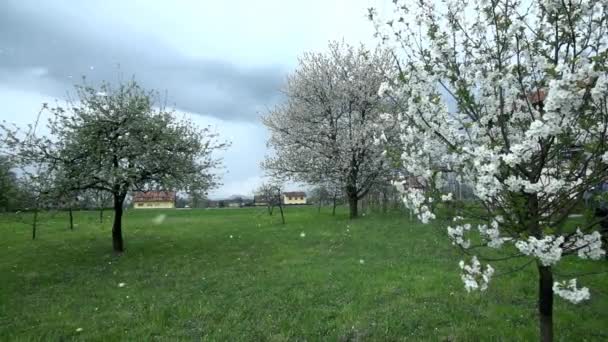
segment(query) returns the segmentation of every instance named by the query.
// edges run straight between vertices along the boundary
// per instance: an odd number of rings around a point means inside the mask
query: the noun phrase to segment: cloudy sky
[[[63,99],[84,76],[92,83],[104,80],[112,82],[132,75],[145,86],[168,94],[169,103],[200,125],[213,125],[222,136],[232,141],[232,147],[222,154],[226,168],[222,186],[210,195],[215,198],[237,194],[251,195],[263,174],[259,166],[266,152],[265,142],[267,133],[258,118],[280,100],[280,89],[287,74],[297,66],[297,57],[306,51],[322,51],[330,40],[343,39],[351,43],[375,44],[372,26],[365,17],[366,9],[381,1],[367,0],[261,0],[257,1],[185,0],[167,1],[133,0],[129,1],[115,0],[78,1],[68,0],[0,0],[0,119],[23,125],[31,122],[44,102]]]

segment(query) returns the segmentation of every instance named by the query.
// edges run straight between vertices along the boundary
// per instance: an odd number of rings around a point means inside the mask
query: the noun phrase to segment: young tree
[[[399,72],[392,83],[383,84],[378,92],[405,97],[398,115],[401,122],[402,162],[408,173],[424,180],[429,192],[404,188],[405,200],[423,222],[434,219],[429,204],[452,199],[452,193],[441,193],[441,173],[454,172],[472,189],[484,212],[482,218],[464,211],[447,230],[452,242],[472,256],[469,264],[461,260],[462,277],[467,291],[486,289],[494,270],[490,265],[482,267],[480,260],[485,247],[504,251],[506,258],[528,259],[523,265],[535,263],[538,271],[538,306],[541,340],[550,341],[553,337],[552,315],[554,294],[576,303],[589,298],[589,289],[577,287],[576,280],[554,279],[554,269],[563,257],[574,256],[584,259],[599,259],[603,254],[597,220],[571,230],[564,225],[584,192],[608,177],[607,131],[608,127],[607,26],[608,6],[605,1],[542,1],[492,0],[478,1],[456,0],[434,7],[432,2],[422,1],[413,4],[396,1],[396,17],[378,26],[381,39],[400,45]],[[483,243],[472,244],[470,234],[480,234]],[[377,13],[370,8],[370,18]]]
[[[318,185],[316,186],[310,190],[310,199],[312,202],[316,202],[316,203],[318,207],[318,212],[320,212],[322,206],[327,204],[330,199],[331,195],[328,189],[322,185]]]
[[[32,240],[36,240],[38,225],[38,215],[41,210],[49,208],[55,198],[55,192],[53,187],[55,176],[54,166],[43,163],[37,164],[25,164],[21,169],[22,176],[19,179],[20,186],[27,195],[27,199],[23,209],[33,212],[32,223]]]
[[[332,215],[335,215],[336,207],[338,199],[342,196],[342,187],[339,183],[330,181],[325,181],[325,182],[318,180],[315,187],[311,191],[311,197],[313,201],[317,201],[318,209],[320,213],[321,206],[330,203],[332,204]]]
[[[155,102],[158,94],[143,89],[133,80],[114,87],[106,83],[97,88],[85,85],[76,87],[78,101],[69,102],[67,106],[47,107],[51,115],[48,124],[50,137],[35,137],[23,140],[13,139],[13,145],[19,148],[21,156],[56,166],[69,181],[69,190],[83,190],[90,189],[110,192],[113,198],[114,220],[112,230],[113,249],[121,253],[124,249],[122,233],[122,219],[124,202],[129,191],[158,188],[179,189],[187,187],[205,189],[216,185],[216,176],[211,172],[220,162],[211,155],[213,151],[226,147],[225,143],[216,141],[217,136],[207,128],[199,129],[187,120],[178,120],[172,112]]]
[[[69,226],[70,230],[74,229],[73,210],[77,204],[79,192],[78,188],[73,188],[71,184],[72,180],[68,178],[65,172],[59,167],[55,167],[51,170],[53,177],[47,179],[48,184],[45,195],[48,203],[54,207],[65,210],[66,208],[68,212]]]
[[[110,206],[112,200],[112,196],[111,192],[106,191],[97,189],[93,189],[89,191],[92,195],[94,199],[95,205],[99,212],[99,224],[103,223],[103,217],[104,209]]]
[[[274,175],[288,176],[295,180],[317,185],[319,179],[333,181],[342,186],[349,201],[351,219],[358,216],[358,202],[367,192],[381,174],[387,170],[382,148],[371,143],[377,135],[376,127],[387,104],[377,91],[384,78],[384,74],[391,69],[392,62],[390,52],[378,48],[372,51],[363,47],[355,48],[344,43],[332,42],[327,53],[306,53],[299,61],[299,66],[293,74],[289,76],[285,90],[287,101],[275,107],[263,120],[271,134],[268,144],[277,154],[265,161],[264,167]]]
[[[285,224],[285,221],[283,208],[282,187],[282,182],[275,180],[262,184],[256,191],[257,196],[266,201],[267,210],[269,215],[272,216],[275,205],[279,207],[281,216],[282,223]]]

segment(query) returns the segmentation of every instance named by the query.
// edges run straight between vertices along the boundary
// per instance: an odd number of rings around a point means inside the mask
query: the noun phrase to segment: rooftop
[[[176,196],[176,192],[166,191],[149,191],[145,192],[133,192],[133,202],[155,202],[174,201]]]

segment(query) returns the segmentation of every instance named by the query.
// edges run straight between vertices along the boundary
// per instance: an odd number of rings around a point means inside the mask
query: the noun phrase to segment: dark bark
[[[538,302],[539,324],[539,340],[543,342],[553,342],[553,278],[552,271],[550,266],[544,266],[538,262],[537,266],[539,275]],[[542,236],[542,231],[539,222],[539,202],[536,194],[529,194],[527,197],[527,215],[525,218],[528,222],[528,230],[534,234],[534,236],[540,239]]]
[[[71,205],[68,209],[69,213],[69,218],[70,230],[73,230],[73,211]]]
[[[334,195],[333,200],[332,216],[335,216],[336,210],[336,199],[337,201],[336,197],[338,196]]]
[[[99,223],[103,223],[103,212],[104,210],[102,206],[99,210]]]
[[[278,200],[278,204],[280,211],[282,222],[282,224],[285,224],[285,220],[284,215],[282,202],[280,193],[279,191]]]
[[[602,245],[606,246],[607,244],[608,246],[608,208],[603,207],[599,207],[595,209],[595,217],[601,219],[600,226],[600,232],[602,241]],[[608,259],[608,252],[605,256],[606,259]]]
[[[349,204],[349,212],[350,212],[349,216],[352,220],[353,219],[358,217],[358,199],[356,195],[357,194],[353,195],[349,194],[348,198]]]
[[[38,208],[35,208],[34,211],[34,216],[32,226],[32,240],[35,240],[36,236],[37,228]]]
[[[549,342],[553,341],[553,288],[553,278],[552,271],[550,266],[543,266],[539,264],[538,268],[539,274],[539,300],[538,304],[540,329],[540,341],[545,342]]]
[[[321,200],[319,198],[318,209],[318,213],[320,213],[322,204]]]
[[[388,209],[388,203],[389,199],[388,198],[387,190],[385,187],[382,192],[382,211],[385,215],[387,213]]]
[[[123,252],[124,250],[122,231],[122,224],[123,206],[125,195],[121,194],[114,194],[114,220],[112,230],[113,248],[115,252]]]

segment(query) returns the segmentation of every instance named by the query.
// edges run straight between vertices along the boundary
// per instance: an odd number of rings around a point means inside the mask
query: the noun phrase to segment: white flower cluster
[[[453,227],[449,226],[447,228],[448,234],[451,240],[453,245],[457,245],[462,247],[466,249],[470,246],[470,240],[464,238],[464,234],[471,229],[471,224],[467,223],[462,225],[457,225]]]
[[[498,156],[492,151],[482,146],[476,148],[473,152],[475,158],[472,163],[473,169],[476,175],[475,190],[476,196],[481,200],[488,200],[495,196],[498,192],[502,190],[502,185],[496,177],[500,165]]]
[[[482,270],[481,264],[475,255],[473,256],[470,265],[466,265],[464,261],[460,261],[459,265],[463,272],[461,275],[461,278],[464,284],[466,290],[469,292],[477,290],[484,291],[486,290],[493,274],[494,270],[488,263],[485,270]]]
[[[499,223],[504,221],[501,216],[497,216],[496,218],[492,220],[489,227],[485,224],[478,225],[478,229],[482,237],[486,238],[488,242],[487,245],[492,248],[501,248],[505,241],[510,241],[512,238],[504,237],[500,237]]]
[[[588,300],[590,297],[590,293],[588,287],[577,288],[577,284],[576,279],[572,279],[567,282],[566,281],[560,282],[554,282],[553,288],[553,292],[560,297],[573,303],[577,304],[584,300]]]
[[[598,260],[603,257],[604,257],[606,252],[602,248],[601,235],[597,230],[590,234],[583,234],[578,228],[576,234],[572,237],[568,239],[568,249],[571,250],[576,251],[578,256],[582,259],[587,259]]]
[[[394,91],[393,90],[391,86],[388,82],[382,82],[380,85],[378,92],[378,94],[380,97],[384,97],[385,95],[389,94]]]
[[[538,258],[544,266],[550,266],[556,264],[561,258],[563,252],[562,245],[565,241],[563,236],[556,237],[549,235],[541,239],[537,239],[536,237],[529,237],[527,241],[520,240],[515,243],[515,245],[522,254]]]
[[[431,220],[436,218],[435,214],[431,210],[428,203],[432,202],[432,198],[426,198],[423,191],[418,189],[410,189],[406,190],[402,182],[399,184],[393,183],[396,184],[397,190],[403,193],[403,202],[406,207],[412,211],[423,224],[427,224]]]
[[[451,193],[447,193],[449,194],[442,194],[441,196],[441,200],[444,202],[452,201],[453,199],[453,194]]]

